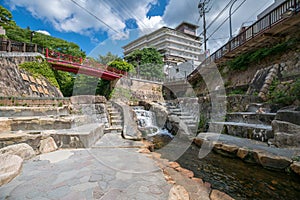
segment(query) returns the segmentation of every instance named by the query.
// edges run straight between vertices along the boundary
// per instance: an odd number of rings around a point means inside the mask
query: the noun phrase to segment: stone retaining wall
[[[36,61],[38,57],[42,57],[42,54],[35,54],[31,56],[27,55],[23,56],[13,54],[9,56],[6,56],[1,54],[0,59],[0,72],[1,76],[0,83],[0,96],[5,96],[28,97],[63,97],[63,96],[59,89],[53,86],[46,78],[42,77],[35,77],[31,74],[24,70],[19,68],[19,65],[25,62],[29,62]]]

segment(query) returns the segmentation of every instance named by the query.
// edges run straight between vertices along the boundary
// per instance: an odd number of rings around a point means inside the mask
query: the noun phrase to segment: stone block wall
[[[47,79],[43,77],[36,78],[26,71],[17,67],[22,63],[35,61],[37,56],[43,56],[39,54],[35,54],[24,56],[17,54],[8,53],[6,54],[2,53],[0,57],[0,96],[21,97],[63,97],[63,96],[59,89],[51,85]]]

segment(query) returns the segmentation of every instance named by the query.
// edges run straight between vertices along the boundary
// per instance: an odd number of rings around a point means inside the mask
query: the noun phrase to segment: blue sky
[[[95,57],[100,54],[103,55],[109,51],[122,57],[123,53],[121,47],[145,33],[151,32],[163,26],[175,27],[184,20],[199,25],[201,29],[201,24],[202,20],[199,20],[199,15],[197,7],[199,0],[53,0],[49,1],[35,0],[3,0],[2,5],[11,11],[17,24],[23,28],[30,27],[31,30],[39,30],[46,31],[53,36],[77,43],[88,55]],[[267,7],[274,2],[271,0],[262,0],[258,1],[248,0],[241,6],[233,16],[233,31],[237,32],[242,23],[254,21],[257,15]],[[228,38],[228,25],[224,24],[210,39],[208,46],[212,51],[224,44]],[[213,20],[216,15],[230,0],[211,0],[212,11],[207,14],[207,23]],[[217,26],[229,15],[227,10],[211,27],[208,31],[208,34],[212,33]],[[243,0],[238,0],[236,6],[243,2]]]

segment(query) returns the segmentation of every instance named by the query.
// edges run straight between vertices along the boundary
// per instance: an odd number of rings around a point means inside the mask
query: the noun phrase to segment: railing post
[[[34,52],[37,52],[37,44],[34,44]]]
[[[7,52],[11,52],[12,48],[11,50],[12,46],[11,40],[8,40],[7,46],[7,50],[6,48]]]
[[[23,47],[22,52],[26,52],[26,43],[23,43]]]
[[[82,57],[80,57],[80,63],[82,66],[83,61]]]
[[[46,50],[45,55],[47,59],[49,56],[49,49],[47,47]]]

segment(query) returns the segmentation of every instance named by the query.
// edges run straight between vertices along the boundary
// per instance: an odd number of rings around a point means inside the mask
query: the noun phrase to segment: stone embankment
[[[265,168],[273,170],[286,170],[291,169],[299,175],[300,169],[299,170],[300,163],[298,162],[300,150],[296,149],[286,148],[288,149],[271,147],[265,143],[248,139],[243,138],[239,138],[232,136],[222,134],[212,133],[200,133],[194,140],[195,144],[200,147],[205,143],[212,145],[214,151],[223,155],[231,157],[239,158],[246,162],[259,164]]]
[[[44,55],[38,54],[29,54],[27,55],[23,53],[22,54],[14,53],[1,53],[0,60],[0,72],[1,76],[0,85],[0,96],[11,97],[63,97],[63,96],[59,89],[53,86],[46,78],[42,77],[36,77],[24,70],[19,68],[19,65],[26,62],[36,61]],[[23,105],[22,103],[18,105]]]

